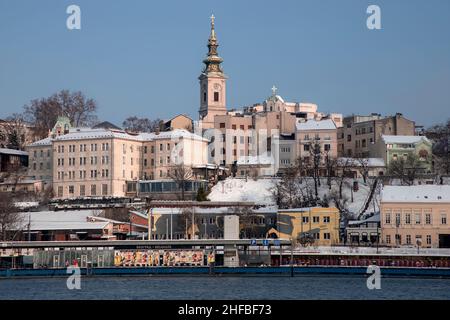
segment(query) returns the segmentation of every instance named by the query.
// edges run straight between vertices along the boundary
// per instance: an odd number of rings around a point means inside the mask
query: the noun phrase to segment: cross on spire
[[[212,14],[210,18],[211,20],[211,26],[213,30],[214,28],[215,20],[215,16]]]
[[[275,97],[276,93],[277,89],[278,90],[277,86],[276,88],[274,84],[272,88],[271,87],[272,93]]]

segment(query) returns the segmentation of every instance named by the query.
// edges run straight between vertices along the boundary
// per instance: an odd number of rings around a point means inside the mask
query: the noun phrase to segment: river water
[[[0,299],[89,299],[196,299],[331,299],[450,299],[450,279],[387,278],[381,278],[381,289],[368,290],[366,283],[366,277],[360,276],[297,276],[293,278],[287,277],[218,277],[199,276],[195,277],[177,276],[148,276],[130,277],[81,277],[81,290],[69,290],[66,284],[67,278],[38,278],[0,279]]]

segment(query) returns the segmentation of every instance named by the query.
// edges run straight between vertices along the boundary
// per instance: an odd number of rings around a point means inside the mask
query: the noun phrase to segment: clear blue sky
[[[199,92],[197,78],[203,66],[201,62],[207,51],[206,45],[209,32],[209,17],[213,12],[216,17],[216,30],[220,44],[219,53],[224,59],[224,69],[228,76],[228,107],[233,108],[264,101],[274,83],[285,100],[316,102],[322,111],[336,111],[345,114],[378,112],[384,114],[402,113],[419,124],[428,125],[450,118],[450,0],[369,0],[250,1],[234,0],[168,0],[160,1],[42,0],[36,1],[14,0],[0,0],[0,118],[19,110],[33,98],[48,96],[61,89],[80,90],[98,102],[100,119],[120,124],[128,115],[168,118],[179,113],[186,113],[197,119]],[[71,4],[80,5],[82,13],[82,28],[79,32],[66,30],[66,7]],[[379,4],[382,14],[382,30],[372,32],[366,28],[366,9],[369,4]]]

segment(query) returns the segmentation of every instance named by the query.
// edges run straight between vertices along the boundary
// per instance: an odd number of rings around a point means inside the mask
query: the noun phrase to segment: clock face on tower
[[[213,86],[214,90],[220,91],[221,87],[220,84],[215,83]]]

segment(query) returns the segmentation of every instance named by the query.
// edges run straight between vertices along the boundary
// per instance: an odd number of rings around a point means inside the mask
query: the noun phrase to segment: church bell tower
[[[202,122],[203,129],[214,128],[214,117],[217,115],[224,115],[227,113],[226,106],[226,83],[227,77],[223,72],[221,65],[223,59],[218,54],[217,49],[219,45],[215,33],[215,18],[213,14],[211,17],[211,30],[208,42],[208,52],[207,56],[203,61],[205,66],[199,78],[200,86],[200,101],[199,118]]]

